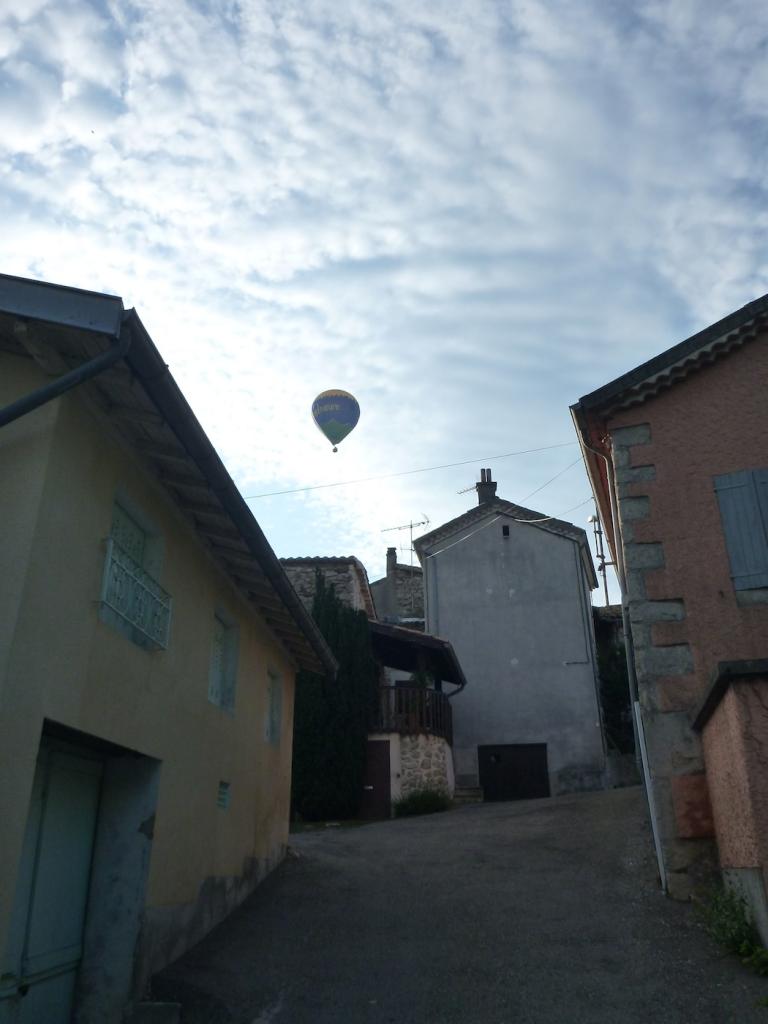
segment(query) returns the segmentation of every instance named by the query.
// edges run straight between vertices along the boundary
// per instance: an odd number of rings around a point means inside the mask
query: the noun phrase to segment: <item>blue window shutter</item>
[[[211,703],[221,707],[224,691],[226,654],[226,626],[219,617],[214,616],[214,628],[209,667],[209,681],[208,698]]]
[[[233,625],[227,628],[226,637],[226,688],[224,706],[228,711],[234,711],[238,662],[239,656],[239,630]]]
[[[752,473],[756,489],[759,508],[766,537],[768,538],[768,469],[756,470]]]
[[[768,587],[768,470],[760,470],[726,474],[716,477],[714,482],[719,504],[735,590],[741,590]]]

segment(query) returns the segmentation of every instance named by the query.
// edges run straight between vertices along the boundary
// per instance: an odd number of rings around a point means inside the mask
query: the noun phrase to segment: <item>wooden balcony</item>
[[[414,686],[380,686],[378,715],[371,727],[371,731],[382,732],[395,732],[412,735],[422,733],[444,738],[451,746],[453,741],[452,724],[452,709],[449,701],[445,694],[432,689]]]

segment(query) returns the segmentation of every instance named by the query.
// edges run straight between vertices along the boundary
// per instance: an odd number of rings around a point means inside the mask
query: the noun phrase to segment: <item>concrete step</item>
[[[471,803],[482,803],[484,799],[483,791],[481,787],[456,787],[453,798],[454,803],[462,804]]]

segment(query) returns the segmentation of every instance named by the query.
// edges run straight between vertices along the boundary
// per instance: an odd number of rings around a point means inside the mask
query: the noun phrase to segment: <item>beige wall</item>
[[[3,523],[0,599],[0,812],[4,837],[0,849],[0,944],[4,943],[41,730],[45,718],[160,760],[159,794],[146,897],[149,910],[194,908],[206,882],[230,878],[237,899],[280,859],[287,843],[295,667],[282,647],[213,561],[164,491],[75,392],[6,427],[0,436],[0,519]],[[147,652],[99,619],[100,584],[115,495],[118,489],[135,503],[163,536],[165,558],[159,582],[174,597],[169,649]],[[234,714],[216,708],[206,699],[214,610],[223,609],[239,625],[239,654]],[[37,375],[27,361],[0,354],[1,398],[29,390]],[[282,735],[278,746],[265,741],[269,668],[283,677]],[[216,807],[219,780],[231,784],[231,806],[226,812]],[[248,878],[245,890],[233,883]]]

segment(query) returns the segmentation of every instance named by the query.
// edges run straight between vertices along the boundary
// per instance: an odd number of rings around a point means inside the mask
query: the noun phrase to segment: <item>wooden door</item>
[[[546,744],[515,744],[511,745],[487,745],[478,747],[479,780],[486,801],[497,801],[527,799],[550,796]]]
[[[76,976],[82,953],[82,945],[103,763],[98,758],[43,744],[37,765],[15,897],[9,946],[3,962],[0,995],[0,1024],[69,1024],[73,1010]]]
[[[385,819],[390,817],[391,813],[390,740],[369,740],[367,746],[367,756],[360,816],[366,819]]]

